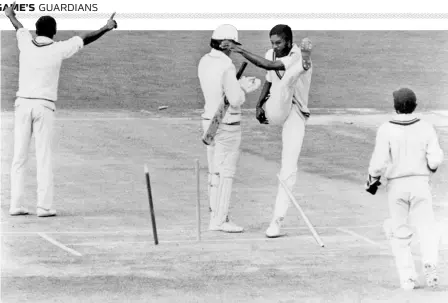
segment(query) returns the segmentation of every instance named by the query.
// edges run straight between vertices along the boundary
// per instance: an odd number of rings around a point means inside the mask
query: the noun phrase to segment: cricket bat
[[[230,105],[230,104],[225,96],[223,104],[221,103],[212,119],[210,124],[207,130],[203,136],[202,139],[203,143],[207,145],[211,145],[213,142],[220,124],[222,121]],[[239,81],[245,69],[248,64],[247,62],[243,62],[239,70],[236,75],[236,77]]]

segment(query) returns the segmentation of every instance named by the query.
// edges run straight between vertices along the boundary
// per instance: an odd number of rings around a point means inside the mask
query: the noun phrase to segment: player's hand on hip
[[[114,17],[116,13],[114,12],[108,20],[106,26],[109,30],[112,30],[118,26],[116,20],[115,22]]]
[[[5,15],[9,18],[14,16],[16,15],[14,10],[15,4],[16,6],[16,1],[14,1],[11,6],[7,7],[4,11]]]
[[[261,107],[256,107],[256,118],[259,122],[261,124],[269,124],[269,123],[265,115],[265,112],[263,108]]]

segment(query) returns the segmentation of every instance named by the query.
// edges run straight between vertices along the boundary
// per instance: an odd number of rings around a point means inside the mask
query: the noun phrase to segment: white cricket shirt
[[[225,95],[230,104],[226,114],[223,119],[222,123],[227,124],[241,121],[241,106],[245,101],[245,94],[236,78],[236,68],[232,61],[227,55],[220,51],[212,49],[209,53],[203,56],[200,61],[198,67],[198,77],[205,101],[202,117],[205,119],[212,119],[220,104],[224,102]]]
[[[312,67],[299,77],[294,89],[293,100],[291,101],[297,105],[301,114],[306,117],[310,117],[310,111],[308,107],[309,93],[311,82],[312,71]],[[276,60],[280,60],[284,65],[286,70],[291,67],[294,63],[302,61],[302,57],[300,48],[295,44],[293,44],[290,53],[286,56],[279,58],[275,58],[273,49],[268,50],[266,53],[265,58],[272,61]],[[266,80],[272,83],[273,88],[280,83],[280,78],[275,70],[268,70],[266,76]],[[281,77],[286,71],[278,71]]]
[[[19,99],[15,103],[20,102],[20,98],[31,99],[37,99],[51,101],[54,110],[54,103],[57,99],[60,70],[62,61],[71,57],[84,46],[83,40],[78,35],[67,40],[57,42],[47,37],[39,36],[33,39],[31,34],[26,28],[20,28],[16,34],[20,53],[19,62],[19,88],[16,94]]]
[[[398,114],[390,121],[382,124],[377,131],[376,144],[371,159],[369,167],[369,175],[376,177],[384,175],[387,179],[391,179],[414,176],[430,176],[430,171],[428,165],[432,170],[437,169],[442,162],[444,157],[443,152],[440,146],[436,132],[432,124],[428,122],[421,120],[413,114]]]

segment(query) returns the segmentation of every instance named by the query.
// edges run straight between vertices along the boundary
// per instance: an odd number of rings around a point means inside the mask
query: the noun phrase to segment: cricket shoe
[[[56,210],[52,209],[46,209],[39,207],[37,209],[37,216],[40,217],[49,217],[56,216]]]
[[[312,49],[313,47],[310,39],[309,38],[305,38],[301,41],[300,50],[301,48],[302,60],[302,65],[304,69],[305,70],[309,70],[311,67],[311,55]]]
[[[434,288],[438,286],[438,278],[436,266],[432,264],[425,264],[424,267],[424,273],[426,280],[427,285]]]
[[[28,215],[29,213],[28,209],[25,209],[27,208],[20,206],[22,207],[14,208],[10,208],[9,212],[10,216],[17,216],[24,215]]]
[[[219,225],[216,225],[211,222],[209,228],[210,231],[220,231],[230,233],[239,233],[243,232],[244,229],[236,224],[229,220]]]
[[[281,231],[281,227],[283,220],[283,218],[276,218],[274,219],[273,219],[265,233],[267,238],[275,238],[280,237],[286,235],[283,233],[282,235]]]
[[[416,282],[414,278],[411,278],[401,281],[401,288],[406,291],[408,291],[413,290],[416,286]]]

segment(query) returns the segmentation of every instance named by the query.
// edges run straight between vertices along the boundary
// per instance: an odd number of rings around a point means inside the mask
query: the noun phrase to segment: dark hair
[[[57,26],[56,22],[54,18],[50,16],[41,16],[37,21],[35,25],[36,25],[36,34],[39,36],[45,36],[51,38],[55,35],[57,30]]]
[[[281,37],[287,42],[293,42],[293,34],[291,28],[287,25],[282,24],[278,24],[271,29],[268,36],[277,35]]]
[[[220,46],[223,41],[224,40],[211,39],[210,43],[210,47],[216,50],[222,51],[225,50],[220,47]]]
[[[417,106],[417,99],[415,93],[411,90],[407,88],[402,88],[393,92],[394,103],[394,107],[397,112],[400,113],[405,114],[409,114],[413,112]]]

